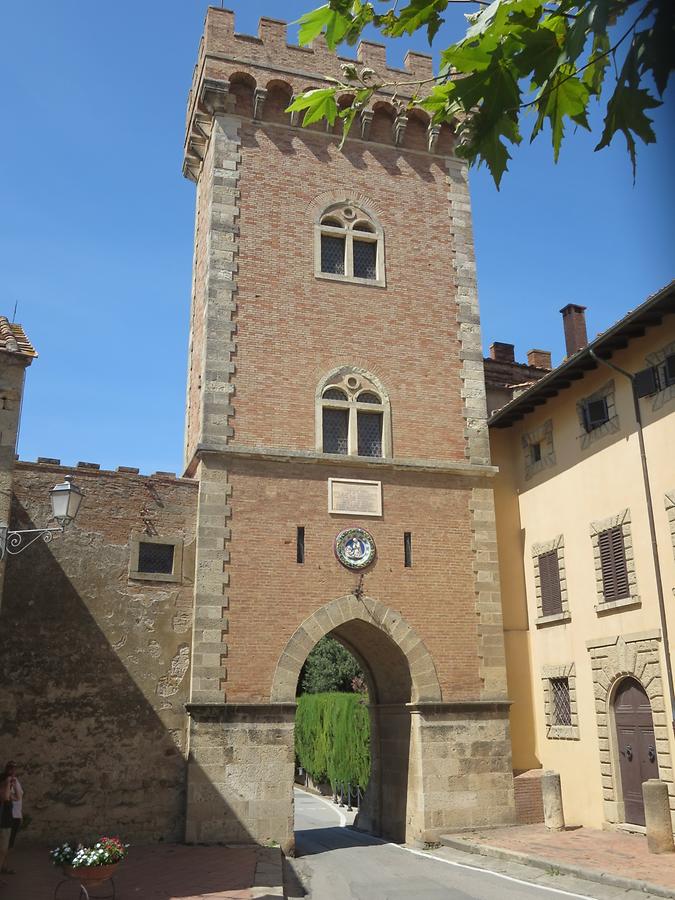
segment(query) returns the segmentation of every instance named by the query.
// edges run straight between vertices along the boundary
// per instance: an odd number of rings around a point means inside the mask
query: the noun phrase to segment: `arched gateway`
[[[349,595],[338,599],[316,611],[298,628],[286,646],[277,666],[272,687],[271,702],[294,703],[300,670],[310,651],[321,637],[329,634],[350,650],[362,666],[368,682],[371,718],[371,780],[359,817],[359,826],[393,840],[406,840],[423,817],[421,792],[414,790],[420,761],[414,756],[418,746],[411,747],[411,702],[441,702],[441,692],[433,661],[423,642],[402,616],[379,601]]]

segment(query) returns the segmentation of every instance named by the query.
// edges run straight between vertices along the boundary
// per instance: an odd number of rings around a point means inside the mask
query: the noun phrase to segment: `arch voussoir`
[[[399,612],[388,607],[383,602],[369,598],[360,599],[353,595],[344,595],[318,609],[301,624],[288,641],[277,664],[271,690],[271,702],[278,703],[294,702],[298,678],[308,654],[319,639],[351,621],[362,621],[379,629],[398,647],[407,663],[411,680],[412,701],[441,702],[442,694],[433,660],[423,641],[415,631],[403,618]]]

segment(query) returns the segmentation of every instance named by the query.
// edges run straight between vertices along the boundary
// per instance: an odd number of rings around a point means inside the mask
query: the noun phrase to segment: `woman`
[[[21,826],[23,816],[22,805],[24,792],[16,774],[16,763],[10,760],[5,767],[5,771],[11,779],[10,796],[12,803],[12,815],[13,819],[12,828],[9,845],[10,850],[14,848],[17,834]]]
[[[7,861],[13,825],[13,807],[12,792],[13,778],[6,770],[0,777],[0,870],[4,873],[9,874],[13,874],[12,870],[7,868]]]

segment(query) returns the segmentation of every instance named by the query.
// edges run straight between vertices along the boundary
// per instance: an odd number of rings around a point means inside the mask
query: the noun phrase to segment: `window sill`
[[[614,601],[604,601],[597,604],[594,607],[597,614],[600,615],[614,611],[630,608],[639,608],[641,605],[641,600],[638,594],[630,597]]]
[[[328,273],[319,272],[315,272],[315,278],[319,280],[335,281],[343,283],[348,283],[372,287],[385,288],[387,283],[382,279],[373,279],[354,277]]]
[[[536,620],[535,624],[537,628],[545,627],[551,625],[566,623],[571,622],[571,614],[568,612],[560,612],[562,613],[553,614],[545,616],[541,616]]]
[[[129,580],[136,580],[160,582],[179,583],[183,580],[181,574],[156,573],[132,571],[129,571]]]
[[[554,725],[547,728],[547,739],[570,740],[579,740],[580,738],[578,726],[566,725]]]

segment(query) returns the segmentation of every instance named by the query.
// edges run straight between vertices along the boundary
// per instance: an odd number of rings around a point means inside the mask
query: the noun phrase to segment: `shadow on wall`
[[[8,559],[0,624],[3,639],[0,666],[1,759],[16,759],[26,793],[25,809],[32,819],[23,841],[82,839],[104,833],[117,833],[129,841],[183,841],[185,829],[186,766],[185,751],[187,720],[184,705],[190,670],[185,671],[180,693],[163,690],[166,669],[173,662],[162,658],[161,633],[152,629],[159,620],[151,618],[153,604],[170,603],[166,595],[147,591],[130,598],[121,582],[118,558],[112,566],[107,554],[121,553],[125,548],[92,546],[89,533],[73,530],[49,547],[39,540],[22,555]],[[108,621],[117,616],[125,622],[125,632],[111,644],[92,612]],[[51,550],[63,556],[75,581],[87,580],[87,600],[80,596]],[[35,527],[21,505],[14,503],[12,525],[17,528]],[[206,786],[223,818],[235,816],[214,786]],[[240,843],[253,842],[243,825],[239,826]]]

